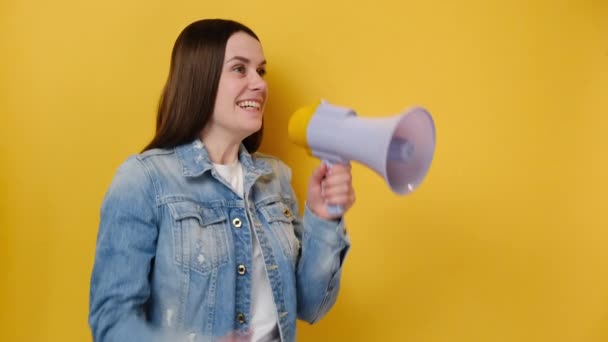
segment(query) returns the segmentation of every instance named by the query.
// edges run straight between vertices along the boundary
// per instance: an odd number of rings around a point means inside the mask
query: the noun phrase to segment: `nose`
[[[267,86],[267,83],[263,77],[259,75],[256,70],[256,72],[252,72],[249,81],[249,85],[251,90],[266,90]]]

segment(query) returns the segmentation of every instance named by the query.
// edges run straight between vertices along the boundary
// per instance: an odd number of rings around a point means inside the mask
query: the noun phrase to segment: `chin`
[[[249,127],[247,131],[250,133],[248,134],[252,134],[260,130],[262,127],[261,122],[260,124],[255,126],[256,127]]]
[[[255,133],[261,129],[262,127],[262,123],[260,122],[256,122],[258,123],[253,123],[241,126],[241,131],[243,132],[248,136]]]

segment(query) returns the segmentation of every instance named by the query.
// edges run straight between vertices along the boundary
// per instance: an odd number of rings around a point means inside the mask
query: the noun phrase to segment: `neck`
[[[224,137],[217,137],[210,132],[203,131],[200,136],[201,140],[205,146],[211,161],[216,164],[222,164],[226,165],[233,164],[238,158],[238,154],[241,141],[231,140]]]

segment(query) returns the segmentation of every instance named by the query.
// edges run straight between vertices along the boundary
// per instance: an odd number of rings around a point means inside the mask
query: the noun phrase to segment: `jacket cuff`
[[[335,246],[348,246],[350,243],[345,227],[344,217],[334,220],[328,220],[320,217],[315,214],[308,207],[305,203],[304,209],[303,222],[304,230],[304,234],[311,238],[321,240],[330,245]]]

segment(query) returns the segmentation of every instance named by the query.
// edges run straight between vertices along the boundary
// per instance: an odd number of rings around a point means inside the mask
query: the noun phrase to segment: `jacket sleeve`
[[[118,170],[104,198],[101,209],[94,265],[91,278],[89,312],[89,321],[94,341],[167,341],[172,338],[146,322],[145,305],[149,298],[150,292],[149,276],[152,260],[155,254],[158,233],[154,192],[150,177],[141,161],[133,157],[127,160]]]
[[[305,204],[303,216],[299,214],[298,202],[291,184],[291,170],[284,165],[284,173],[287,179],[287,186],[292,205],[291,209],[295,217],[294,225],[301,247],[300,256],[296,271],[298,314],[299,318],[312,324],[324,317],[336,301],[340,287],[342,266],[350,246],[350,241],[346,232],[344,219],[334,220],[326,220],[316,216]]]

